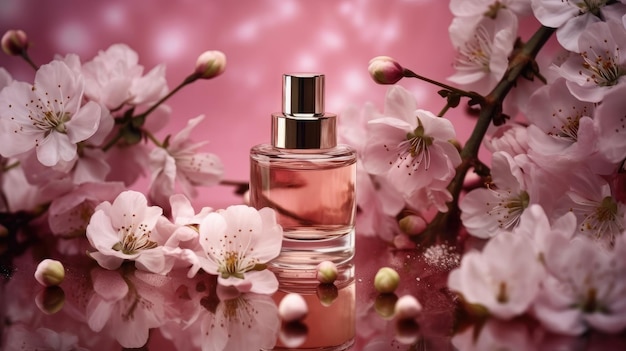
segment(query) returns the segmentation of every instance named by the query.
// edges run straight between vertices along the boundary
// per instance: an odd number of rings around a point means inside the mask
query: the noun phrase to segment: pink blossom
[[[283,238],[282,228],[276,223],[276,214],[272,209],[266,208],[259,210],[243,205],[235,205],[219,211],[208,214],[202,221],[200,225],[200,244],[204,250],[204,256],[200,262],[202,269],[211,274],[218,274],[218,284],[225,286],[232,286],[243,292],[266,293],[274,293],[278,287],[278,281],[274,274],[265,268],[265,264],[279,255]]]
[[[526,312],[538,293],[540,284],[545,272],[536,255],[531,239],[523,235],[515,235],[511,233],[503,233],[489,240],[482,252],[472,251],[465,253],[461,261],[460,267],[451,272],[448,279],[448,285],[450,289],[463,295],[464,300],[469,303],[482,305],[489,310],[490,314],[502,319],[510,319]]]
[[[492,175],[493,183],[486,188],[480,188],[470,191],[461,201],[459,205],[462,212],[461,219],[468,232],[472,235],[482,238],[492,237],[503,231],[510,231],[517,226],[521,215],[530,202],[530,196],[527,190],[525,175],[521,168],[510,155],[504,152],[495,152],[492,159]]]
[[[199,241],[199,226],[202,221],[209,213],[213,212],[212,208],[206,207],[202,208],[199,213],[196,213],[189,199],[184,194],[175,194],[170,197],[170,204],[172,221],[163,216],[160,217],[155,228],[156,237],[162,237],[165,242],[163,246],[167,256],[175,258],[171,263],[173,268],[184,267],[189,268],[188,278],[194,277],[200,268],[200,261],[197,256],[204,256],[202,247]]]
[[[204,313],[199,321],[202,339],[202,351],[208,351],[268,350],[274,348],[280,327],[280,321],[276,305],[270,296],[248,293],[229,299],[221,299],[214,313]]]
[[[203,114],[189,121],[187,126],[169,140],[169,144],[161,148],[154,148],[150,155],[150,166],[152,174],[152,179],[149,196],[155,203],[165,208],[168,204],[169,197],[174,194],[176,180],[180,184],[184,194],[194,198],[197,194],[196,186],[209,186],[217,184],[221,179],[223,172],[223,165],[215,154],[198,152],[199,148],[205,144],[204,142],[195,143],[190,140],[190,134],[204,118]]]
[[[359,229],[356,234],[367,236],[378,236],[387,242],[392,242],[394,237],[399,233],[398,223],[395,218],[405,205],[403,196],[385,176],[370,174],[363,165],[363,152],[367,144],[367,122],[380,116],[371,103],[366,103],[363,108],[359,109],[352,107],[347,109],[341,114],[342,118],[338,122],[339,137],[341,141],[353,147],[357,152],[356,199],[358,208],[356,220]]]
[[[167,93],[168,89],[165,77],[165,65],[158,65],[145,75],[143,75],[143,66],[139,65],[137,53],[124,44],[114,44],[105,51],[100,51],[93,60],[85,63],[82,68],[86,83],[86,96],[94,101],[100,102],[110,110],[117,110],[125,104],[136,106],[142,104],[155,102]]]
[[[50,205],[48,219],[48,223],[53,234],[66,238],[84,237],[88,223],[98,204],[104,201],[113,201],[121,192],[125,190],[123,184],[119,183],[85,183],[78,186],[70,192],[53,200]]]
[[[409,92],[399,86],[392,86],[386,96],[384,117],[371,120],[368,124],[368,143],[364,151],[364,165],[369,172],[373,174],[386,175],[399,191],[409,196],[420,188],[429,186],[436,180],[446,181],[451,179],[455,171],[455,167],[461,163],[459,152],[449,141],[457,137],[450,121],[446,119],[437,117],[430,112],[423,110],[415,110],[416,102]]]
[[[620,22],[600,22],[589,25],[580,36],[579,40],[580,54],[571,55],[558,69],[559,73],[567,80],[567,86],[571,93],[579,100],[593,102],[600,102],[608,92],[614,89],[618,86],[626,84],[626,57],[622,54],[626,49],[626,29]]]
[[[589,236],[607,244],[612,245],[617,237],[622,235],[622,233],[626,228],[626,205],[616,200],[612,193],[609,183],[601,177],[595,175],[588,171],[579,170],[575,175],[570,175],[569,184],[569,189],[562,200],[560,205],[563,210],[570,210],[576,215],[579,228],[578,232],[582,235]]]
[[[155,206],[149,207],[144,194],[129,190],[121,193],[112,204],[106,201],[97,206],[87,227],[86,233],[90,243],[97,251],[89,253],[102,267],[109,269],[117,269],[126,260],[135,261],[137,267],[141,269],[156,273],[166,273],[165,257],[162,246],[163,242],[159,243],[153,240],[152,233],[158,219],[162,214],[162,209]]]
[[[456,73],[447,78],[452,82],[463,85],[472,90],[482,94],[488,93],[503,76],[508,66],[508,57],[513,49],[517,33],[518,21],[516,16],[508,10],[502,8],[495,19],[488,17],[458,17],[454,18],[449,28],[450,38],[458,53],[454,66]]]
[[[544,25],[548,27],[557,28],[556,37],[560,44],[566,49],[570,51],[579,52],[585,50],[586,46],[580,45],[579,38],[582,34],[588,31],[590,25],[602,21],[611,19],[618,20],[622,15],[626,14],[626,7],[623,3],[606,1],[570,0],[566,1],[558,0],[532,0],[531,4],[535,17]]]
[[[167,281],[166,277],[138,271],[123,274],[117,271],[110,271],[97,268],[91,272],[94,293],[89,300],[86,307],[86,321],[91,329],[96,332],[108,334],[116,339],[123,348],[140,348],[147,343],[150,330],[161,326],[165,322],[168,309],[174,309],[168,305],[168,296],[163,294],[166,289],[162,288]]]
[[[585,237],[577,237],[570,241],[564,240],[545,255],[545,263],[550,274],[543,281],[542,288],[533,306],[534,314],[548,330],[570,335],[579,335],[589,327],[609,333],[619,332],[626,327],[626,306],[624,299],[626,295],[626,284],[623,278],[626,272],[623,261],[624,249],[624,236],[618,240],[615,250],[611,252]]]
[[[73,160],[77,154],[77,143],[92,137],[98,129],[101,117],[101,108],[96,102],[88,102],[82,106],[84,84],[83,79],[62,62],[54,61],[44,65],[37,71],[34,85],[15,81],[0,92],[0,134],[4,135],[6,142],[0,144],[0,154],[6,157],[12,157],[32,150],[36,150],[38,161],[47,166],[54,166],[60,162]]]
[[[579,101],[569,93],[564,79],[560,78],[551,84],[538,89],[530,98],[527,117],[532,124],[528,129],[530,149],[533,154],[538,155],[534,159],[545,167],[554,169],[558,167],[567,168],[578,162],[582,162],[593,155],[596,150],[595,145],[598,141],[592,119],[594,115],[595,107],[593,103]]]
[[[577,230],[577,223],[575,215],[569,212],[550,221],[542,206],[538,204],[531,204],[522,214],[520,220],[520,225],[512,231],[515,235],[525,235],[533,241],[535,249],[539,257],[541,257],[551,250],[554,245],[559,245],[563,240],[572,238]]]

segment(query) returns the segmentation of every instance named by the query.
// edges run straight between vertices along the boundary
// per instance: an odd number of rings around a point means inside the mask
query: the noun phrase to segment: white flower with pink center
[[[152,232],[159,218],[162,214],[162,209],[155,206],[148,206],[146,197],[141,193],[129,190],[121,193],[112,204],[106,201],[97,206],[91,218],[86,231],[87,237],[90,243],[97,251],[89,253],[102,267],[109,269],[118,269],[125,260],[134,261],[138,268],[155,273],[165,273],[168,268],[162,246],[163,243],[157,242],[152,236]]]
[[[626,51],[626,29],[621,22],[599,22],[588,26],[585,32],[579,37],[579,54],[573,54],[558,68],[558,72],[567,80],[567,86],[572,94],[580,100],[591,102],[601,102],[607,93],[618,86],[626,84],[626,56],[622,53]]]
[[[60,162],[72,161],[77,155],[77,143],[86,140],[95,134],[99,127],[101,116],[101,108],[96,102],[88,102],[82,106],[83,98],[84,82],[82,77],[73,71],[62,61],[54,61],[38,68],[33,85],[16,81],[12,82],[0,92],[0,134],[5,142],[0,143],[0,154],[5,157],[11,157],[35,150],[39,161],[46,166],[54,166]]]
[[[450,180],[454,176],[455,168],[460,164],[461,159],[458,151],[450,141],[456,138],[456,134],[453,125],[449,120],[435,116],[429,111],[415,109],[416,102],[409,92],[399,86],[393,86],[388,92],[385,103],[385,110],[384,117],[371,120],[368,124],[368,142],[364,151],[364,166],[371,174],[386,175],[399,191],[409,196],[420,188],[430,186],[435,180],[442,181]]]
[[[454,65],[456,73],[447,78],[452,82],[463,85],[472,90],[482,94],[488,93],[504,75],[508,67],[508,57],[512,51],[517,35],[518,21],[516,16],[508,10],[501,10],[495,19],[487,17],[456,17],[452,22],[449,28],[450,38],[458,53]]]
[[[470,234],[481,238],[489,238],[505,231],[510,231],[518,225],[521,215],[530,203],[530,196],[526,186],[526,181],[522,169],[511,156],[504,152],[495,152],[492,159],[492,183],[486,188],[475,189],[467,194],[461,201],[459,206],[461,210],[461,220]]]
[[[602,178],[591,173],[579,171],[577,175],[570,176],[569,182],[570,186],[561,205],[563,209],[568,209],[574,213],[578,219],[579,233],[590,237],[605,243],[611,246],[615,241],[616,237],[621,236],[626,227],[626,205],[619,201],[613,196],[611,188],[608,182]]]
[[[554,168],[557,164],[571,167],[573,162],[585,161],[596,150],[595,145],[598,141],[593,121],[595,104],[587,102],[582,102],[571,95],[567,87],[564,79],[560,78],[554,82],[537,90],[530,98],[527,117],[532,124],[528,127],[529,143],[533,153],[539,155],[541,165]]]
[[[510,319],[526,312],[535,298],[539,290],[540,283],[544,276],[545,272],[536,255],[532,240],[528,236],[509,233],[504,233],[493,238],[487,243],[482,252],[472,251],[465,253],[461,261],[460,267],[451,272],[448,279],[448,287],[453,291],[460,293],[468,303],[481,305],[488,309],[491,315],[504,319]]]
[[[622,16],[626,13],[626,6],[622,1],[604,0],[532,0],[531,5],[535,16],[543,25],[548,27],[557,28],[556,36],[559,43],[567,50],[577,52],[584,50],[585,48],[580,46],[578,40],[580,36],[588,30],[590,25],[596,23],[603,21],[614,20],[619,21]]]
[[[200,224],[200,244],[204,250],[205,256],[200,258],[200,263],[203,270],[209,273],[218,275],[218,283],[223,286],[231,286],[242,292],[249,292],[266,294],[275,292],[279,286],[276,276],[266,268],[266,263],[278,256],[281,249],[283,234],[282,227],[277,224],[274,210],[266,208],[259,210],[243,205],[236,205],[208,214]]]

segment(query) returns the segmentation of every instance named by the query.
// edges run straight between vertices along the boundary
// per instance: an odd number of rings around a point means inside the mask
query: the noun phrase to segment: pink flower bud
[[[49,259],[45,259],[38,264],[38,265],[34,275],[36,280],[42,285],[47,287],[59,285],[64,279],[65,275],[65,271],[63,266],[61,262],[55,260]]]
[[[308,312],[308,306],[304,298],[300,294],[296,293],[289,293],[283,297],[279,304],[278,309],[278,313],[282,321],[287,323],[299,321],[303,319],[307,316]]]
[[[398,299],[395,305],[394,314],[397,319],[413,319],[417,317],[422,310],[422,306],[419,302],[414,296],[410,295],[404,295]]]
[[[6,54],[11,55],[21,55],[25,51],[26,51],[29,45],[28,38],[25,32],[21,30],[8,30],[3,36],[1,40],[2,49]]]
[[[214,78],[224,72],[226,65],[226,58],[225,54],[220,51],[210,50],[203,53],[197,58],[195,73],[199,74],[201,78],[208,79]]]
[[[410,235],[415,235],[421,233],[425,229],[427,225],[425,221],[421,216],[411,214],[402,218],[399,222],[399,226],[403,233]]]
[[[403,73],[404,69],[400,64],[390,57],[384,56],[379,56],[370,60],[368,70],[370,74],[374,81],[380,84],[394,84],[404,77]]]

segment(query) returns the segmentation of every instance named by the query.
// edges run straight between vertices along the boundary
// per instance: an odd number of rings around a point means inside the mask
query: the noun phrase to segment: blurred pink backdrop
[[[171,89],[193,71],[197,56],[205,50],[214,49],[224,51],[228,61],[225,73],[214,80],[197,82],[185,88],[167,103],[172,107],[171,120],[167,130],[161,132],[161,137],[181,129],[189,119],[203,113],[208,117],[193,134],[195,140],[209,140],[206,150],[217,154],[224,162],[226,180],[248,181],[248,150],[253,145],[269,141],[270,114],[281,109],[281,73],[299,71],[313,71],[326,73],[326,110],[339,113],[350,105],[361,106],[369,100],[381,111],[387,86],[378,86],[370,79],[367,69],[369,59],[379,55],[392,56],[405,66],[423,75],[442,81],[451,74],[454,51],[449,41],[447,28],[452,18],[446,0],[402,0],[384,1],[362,0],[243,0],[237,1],[171,0],[100,1],[68,0],[48,1],[26,0],[0,0],[0,30],[3,34],[8,29],[24,29],[31,40],[30,55],[37,64],[47,63],[55,54],[77,53],[83,61],[91,60],[98,52],[115,43],[124,42],[138,52],[140,61],[146,72],[159,63],[166,63],[168,84]],[[446,103],[436,93],[437,87],[414,80],[405,80],[400,83],[414,93],[421,107],[437,113]],[[199,205],[224,206],[241,200],[231,195],[231,187],[201,189],[201,195],[195,202]],[[0,55],[0,62],[16,79],[32,81],[34,71],[18,58]],[[465,140],[471,130],[461,108],[446,114],[457,126],[458,139]]]

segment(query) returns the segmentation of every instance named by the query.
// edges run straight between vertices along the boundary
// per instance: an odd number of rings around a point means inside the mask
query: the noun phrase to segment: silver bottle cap
[[[294,149],[328,149],[336,146],[336,115],[324,112],[324,75],[311,73],[283,74],[282,113],[272,113],[272,145],[277,148]]]

